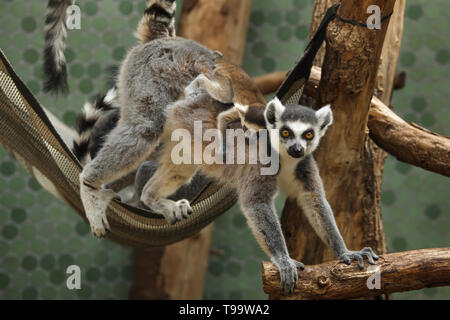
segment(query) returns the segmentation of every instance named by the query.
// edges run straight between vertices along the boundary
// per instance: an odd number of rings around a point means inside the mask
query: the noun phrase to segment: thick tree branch
[[[285,79],[288,71],[278,71],[253,78],[254,81],[263,94],[270,94],[276,92],[281,85],[282,83]]]
[[[375,143],[383,149],[393,155],[399,160],[445,176],[450,176],[450,138],[443,136],[432,132],[413,123],[407,123],[397,115],[377,98],[373,97],[371,103],[368,124],[370,131],[370,136]]]
[[[450,248],[439,248],[408,251],[388,254],[381,256],[376,265],[371,267],[366,263],[364,270],[360,270],[355,262],[350,266],[338,261],[332,261],[316,265],[306,266],[304,271],[299,271],[299,279],[294,293],[288,296],[283,296],[283,299],[344,299],[361,297],[376,296],[383,294],[421,289],[427,287],[445,286],[450,285]],[[271,262],[263,262],[263,289],[265,293],[279,293],[279,274],[277,269]],[[375,279],[378,274],[380,289],[369,289],[366,283],[377,285]]]
[[[253,79],[258,87],[264,95],[273,93],[277,91],[277,90],[285,79],[288,71],[279,71],[255,77]],[[317,88],[319,84],[321,76],[321,67],[313,66],[311,70],[311,74],[309,80],[305,89],[305,94],[311,96],[315,96],[317,92]],[[394,80],[394,90],[400,89],[404,88],[406,76],[405,72],[396,72]]]
[[[399,160],[424,169],[450,177],[450,138],[434,133],[413,123],[407,123],[398,116],[376,97],[372,97],[369,113],[368,125],[370,132],[370,136],[375,142],[379,146]],[[282,71],[253,78],[264,94],[268,94],[275,91],[281,84],[284,80],[286,72]],[[309,96],[315,97],[321,76],[321,70],[317,67],[313,67],[311,73],[310,78],[305,88],[305,93]],[[403,78],[402,73],[398,77]]]

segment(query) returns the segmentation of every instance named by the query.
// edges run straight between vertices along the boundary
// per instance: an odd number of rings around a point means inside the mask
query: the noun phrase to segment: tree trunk
[[[357,26],[335,19],[329,24],[326,39],[326,49],[317,99],[317,107],[331,102],[335,121],[323,139],[315,155],[325,187],[327,198],[334,212],[337,224],[347,246],[350,250],[357,250],[369,245],[379,254],[386,253],[386,248],[381,218],[380,201],[380,191],[384,154],[373,153],[373,146],[370,141],[367,126],[367,122],[370,102],[375,88],[380,58],[389,20],[383,22],[380,29],[371,30],[365,27]],[[291,256],[307,264],[315,264],[334,258],[331,252],[318,237],[294,201],[287,199],[281,220],[289,251]],[[368,5],[378,5],[381,9],[381,17],[387,16],[393,9],[395,0],[342,0],[337,14],[346,19],[365,23],[368,16],[366,12]],[[320,20],[329,5],[329,1],[317,1],[313,18]],[[392,86],[394,71],[391,76],[383,74],[378,83],[382,83],[384,87]],[[315,30],[317,22],[313,22],[311,30]],[[270,298],[280,298],[276,292]],[[320,60],[323,53],[319,53],[317,60]],[[320,14],[315,10],[321,10]]]
[[[168,246],[135,250],[135,257],[133,283],[130,294],[130,299],[201,299],[203,295],[204,280],[206,273],[212,235],[213,225],[211,224],[196,235],[190,238]],[[251,6],[251,0],[185,0],[180,18],[179,29],[180,36],[198,41],[213,50],[220,50],[229,61],[239,65],[242,61],[245,45],[248,24]]]
[[[380,64],[377,75],[374,96],[380,99],[385,105],[390,106],[396,72],[398,58],[400,51],[403,28],[403,20],[406,0],[396,0],[387,30],[380,58]],[[366,137],[369,153],[372,159],[373,169],[373,183],[374,211],[369,217],[368,221],[370,224],[369,234],[373,232],[373,236],[366,237],[365,242],[369,245],[373,245],[381,253],[387,253],[386,243],[382,219],[381,204],[381,197],[384,163],[387,155],[385,151],[378,146],[373,140]],[[390,293],[387,294],[386,299],[392,299]],[[374,238],[374,241],[370,238]]]
[[[213,50],[217,50],[223,53],[226,59],[234,64],[241,65],[245,47],[247,31],[251,8],[251,0],[217,0],[213,1],[207,0],[183,0],[183,12],[180,20],[179,29],[180,36],[198,41]]]

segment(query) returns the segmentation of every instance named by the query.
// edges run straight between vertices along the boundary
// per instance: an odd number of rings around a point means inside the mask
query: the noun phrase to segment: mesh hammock
[[[82,167],[58,132],[69,129],[56,120],[50,121],[48,116],[29,90],[15,73],[2,51],[0,49],[0,141],[23,167],[50,193],[71,207],[87,222],[79,193],[79,177]],[[144,210],[129,206],[114,199],[107,208],[107,217],[111,227],[108,237],[119,244],[136,247],[155,246],[166,245],[183,239],[193,235],[210,223],[233,205],[237,198],[235,192],[229,187],[212,182],[207,184],[197,197],[192,202],[193,212],[189,219],[181,221],[173,225],[168,224],[162,216]]]
[[[43,108],[13,70],[4,53],[0,49],[0,141],[23,167],[31,175],[50,193],[71,207],[87,222],[79,193],[79,176],[83,168],[68,146],[74,140],[70,136],[71,130]],[[196,196],[190,200],[193,212],[189,218],[171,225],[160,215],[125,204],[115,199],[111,201],[107,209],[107,216],[111,229],[107,236],[113,241],[120,244],[134,247],[163,246],[192,236],[214,220],[231,207],[237,201],[237,196],[232,188],[215,182],[197,184]],[[326,13],[316,33],[308,45],[302,58],[287,76],[276,95],[285,104],[295,104],[299,102],[305,84],[309,76],[313,60],[324,39],[326,26],[334,17],[337,7],[333,6]]]

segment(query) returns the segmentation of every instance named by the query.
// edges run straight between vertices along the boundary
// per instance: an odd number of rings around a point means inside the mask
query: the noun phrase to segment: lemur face
[[[323,107],[317,111],[300,105],[293,105],[283,106],[277,98],[269,102],[264,113],[266,124],[268,129],[278,129],[279,137],[280,153],[282,147],[291,156],[295,158],[301,158],[312,153],[317,147],[321,138],[325,133],[327,129],[333,122],[333,117],[330,105]]]

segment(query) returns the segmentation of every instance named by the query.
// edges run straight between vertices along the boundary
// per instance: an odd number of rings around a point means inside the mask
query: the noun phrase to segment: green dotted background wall
[[[0,145],[0,299],[126,299],[131,284],[132,250],[91,236],[87,225],[72,211],[45,191],[19,167],[8,153]],[[128,0],[77,1],[82,13],[81,30],[69,31],[67,57],[69,68],[70,95],[56,97],[43,93],[42,57],[45,1],[0,0],[0,45],[18,73],[40,102],[69,125],[73,125],[77,114],[85,101],[110,88],[118,65],[128,49],[136,43],[132,34],[145,7],[145,0],[134,1]],[[449,135],[450,116],[448,109],[450,52],[448,38],[450,7],[448,0],[408,0],[399,68],[407,72],[407,86],[394,94],[393,103],[396,112],[403,117],[442,134]],[[448,246],[450,238],[449,196],[450,184],[448,179],[402,163],[389,156],[386,162],[382,196],[384,225],[390,252],[423,248]],[[253,0],[253,4],[243,66],[251,76],[292,68],[306,44],[312,10],[312,0]],[[236,206],[216,221],[212,246],[215,253],[210,258],[204,297],[210,299],[266,298],[261,287],[260,262],[264,255],[250,233],[243,217]],[[398,298],[450,298],[450,287],[428,289],[393,295]],[[78,264],[82,272],[82,290],[69,291],[65,284],[67,265]],[[278,210],[282,209],[283,197],[277,200]]]

